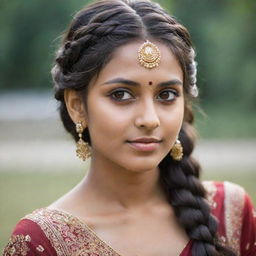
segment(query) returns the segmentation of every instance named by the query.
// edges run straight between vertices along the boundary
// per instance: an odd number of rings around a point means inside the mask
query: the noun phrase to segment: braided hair
[[[100,0],[86,7],[76,14],[69,28],[57,53],[56,61],[52,71],[56,99],[60,102],[60,114],[64,127],[77,141],[78,137],[75,126],[68,113],[64,99],[64,90],[68,88],[75,90],[82,95],[87,95],[88,85],[91,79],[98,74],[111,58],[114,50],[118,47],[138,39],[153,39],[168,46],[178,60],[182,69],[184,78],[185,108],[185,116],[179,137],[184,149],[184,155],[181,161],[174,161],[169,154],[159,163],[161,185],[170,204],[174,209],[177,219],[193,242],[192,256],[235,256],[234,252],[219,243],[217,232],[217,221],[210,212],[210,207],[206,200],[206,192],[199,178],[200,166],[191,156],[193,150],[195,138],[193,130],[193,115],[191,104],[193,96],[197,96],[195,54],[188,30],[171,17],[157,4],[147,0]],[[86,128],[83,133],[83,139],[91,144],[89,132]]]

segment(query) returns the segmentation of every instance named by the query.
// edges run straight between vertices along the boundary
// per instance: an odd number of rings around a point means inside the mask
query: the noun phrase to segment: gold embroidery
[[[226,237],[224,236],[220,236],[220,241],[224,246],[226,243]]]
[[[25,241],[30,242],[31,242],[31,237],[28,235],[25,236]]]
[[[246,248],[244,249],[249,250],[250,247],[250,243],[247,243]]]
[[[29,248],[27,244],[27,239],[30,238],[27,234],[27,236],[21,235],[12,235],[7,245],[4,250],[3,255],[6,256],[18,255],[22,256],[26,256],[29,250]]]
[[[99,239],[95,233],[85,224],[75,217],[67,213],[60,211],[52,209],[47,208],[43,208],[35,211],[31,214],[26,216],[25,219],[29,219],[37,223],[41,228],[51,243],[56,252],[58,256],[75,255],[80,256],[78,255],[88,256],[92,254],[96,256],[100,255],[109,256],[121,256],[116,252],[108,245],[104,241]]]
[[[217,192],[217,188],[215,184],[213,183],[215,182],[209,181],[202,181],[203,185],[207,192],[207,199],[211,208],[211,209],[215,209],[217,207],[217,203],[214,200],[214,198]]]
[[[38,245],[36,249],[37,250],[40,252],[43,252],[44,250],[44,249],[42,245]]]
[[[80,255],[87,256],[93,254],[96,256],[100,255],[109,256],[120,256],[118,253],[102,240],[85,224],[75,217],[65,212],[47,208],[37,210],[23,219],[30,219],[39,225],[54,248],[58,256],[75,255],[79,256]],[[217,206],[214,200],[217,192],[217,188],[214,182],[202,182],[207,192],[207,199],[212,209],[216,208]],[[227,243],[235,248],[236,248],[233,234],[236,234],[235,229],[231,233],[227,234],[227,238],[221,236],[220,240],[224,243]],[[39,251],[45,249],[39,245],[36,249]],[[29,236],[23,239],[29,240]],[[234,205],[233,203],[230,207],[231,209]],[[5,254],[9,256],[14,254]],[[225,230],[229,230],[227,226]],[[226,200],[227,205],[228,200]]]
[[[228,182],[224,182],[225,198],[225,216],[226,232],[228,243],[240,256],[240,242],[242,226],[242,219],[244,203],[244,193],[245,193],[243,188],[237,185]]]
[[[219,236],[219,242],[222,246],[226,247],[227,245],[229,247],[227,240],[228,239],[224,236]]]
[[[253,214],[253,217],[256,218],[256,210],[254,209],[252,210]]]
[[[64,229],[64,223],[69,221],[64,218],[60,218],[62,217],[58,215],[56,215],[54,219],[54,215],[51,211],[47,212],[45,208],[41,210],[37,210],[30,214],[24,217],[26,218],[23,219],[29,219],[33,221],[39,225],[56,251],[57,255],[71,255],[67,246],[67,245],[63,239],[62,235],[58,230],[58,225],[61,227],[62,224]],[[64,233],[63,236],[67,230],[63,230]]]

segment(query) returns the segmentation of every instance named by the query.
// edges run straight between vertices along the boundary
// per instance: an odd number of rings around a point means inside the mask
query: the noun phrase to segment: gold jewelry
[[[173,159],[177,161],[180,161],[182,159],[183,155],[183,148],[180,141],[177,139],[173,147],[170,152],[170,154]]]
[[[158,66],[160,62],[161,56],[159,48],[154,44],[147,40],[147,41],[142,44],[138,52],[138,56],[139,62],[142,66],[146,68],[151,69]]]
[[[82,134],[84,129],[81,123],[80,122],[76,124],[76,132],[78,133],[79,139],[76,145],[77,146],[76,153],[77,156],[84,161],[91,156],[90,150],[89,148],[89,144],[85,142],[82,138]]]

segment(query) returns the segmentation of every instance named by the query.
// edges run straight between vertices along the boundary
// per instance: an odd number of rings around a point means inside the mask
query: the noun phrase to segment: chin
[[[136,173],[145,172],[151,171],[157,169],[159,164],[162,159],[158,161],[143,159],[141,160],[135,160],[126,165],[125,167],[128,171]]]

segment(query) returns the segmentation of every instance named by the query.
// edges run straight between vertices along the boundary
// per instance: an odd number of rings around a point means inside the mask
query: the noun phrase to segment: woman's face
[[[92,146],[92,160],[99,161],[105,161],[134,172],[151,170],[157,167],[160,162],[171,149],[178,135],[182,124],[184,111],[183,80],[183,73],[179,64],[171,50],[161,43],[154,43],[159,47],[161,54],[161,61],[159,66],[152,69],[148,69],[140,65],[138,58],[138,50],[143,42],[135,42],[122,46],[116,50],[111,60],[101,71],[97,78],[93,79],[89,86],[87,101],[87,113],[86,119],[90,135]]]

